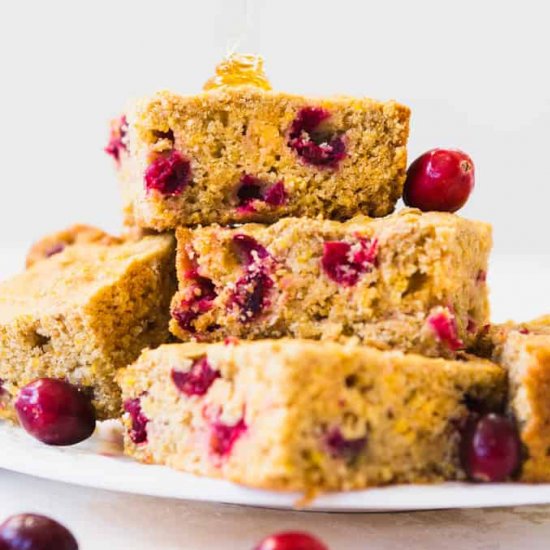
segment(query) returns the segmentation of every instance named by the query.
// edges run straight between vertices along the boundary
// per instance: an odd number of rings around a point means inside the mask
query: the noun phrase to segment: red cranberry
[[[230,305],[237,306],[240,310],[240,320],[244,323],[251,321],[261,313],[265,308],[269,306],[269,294],[274,285],[273,280],[262,268],[250,269],[250,270],[236,282],[234,290],[230,298]]]
[[[463,348],[464,344],[458,335],[458,331],[455,317],[447,309],[431,314],[426,321],[435,334],[437,339],[448,347],[452,351],[456,351]]]
[[[475,173],[473,161],[467,154],[459,150],[433,149],[423,154],[412,163],[408,170],[404,190],[404,201],[406,205],[418,208],[424,211],[439,211],[454,212],[460,209],[466,202],[473,189],[475,181]]]
[[[223,423],[219,420],[212,424],[210,438],[210,450],[216,455],[222,457],[228,456],[231,452],[235,443],[247,430],[247,425],[242,417],[235,425],[228,425]]]
[[[69,530],[59,523],[45,516],[32,514],[23,514],[9,517],[4,523],[0,525],[0,549],[4,550],[78,550],[78,544],[75,538]]]
[[[210,310],[217,295],[214,284],[211,279],[200,276],[193,271],[188,277],[194,281],[187,291],[186,296],[172,312],[172,316],[177,322],[182,329],[192,333],[196,332],[193,322],[201,315]]]
[[[244,234],[238,234],[233,237],[233,243],[239,256],[246,267],[246,272],[235,284],[235,288],[229,299],[229,305],[240,309],[240,321],[245,322],[250,321],[262,312],[269,304],[268,296],[274,284],[268,273],[270,262],[261,262],[271,258],[269,252],[254,238]]]
[[[288,144],[305,162],[317,166],[335,168],[346,155],[346,150],[343,138],[333,132],[324,130],[321,125],[331,117],[330,112],[320,107],[305,107],[298,114],[291,126]]]
[[[479,270],[476,277],[476,282],[480,284],[482,284],[486,282],[487,280],[487,272],[483,270]]]
[[[245,234],[236,234],[233,238],[233,243],[244,264],[248,266],[249,265],[257,262],[270,256],[266,248],[259,243],[256,239]]]
[[[176,150],[172,150],[168,155],[161,155],[148,166],[145,172],[145,184],[147,192],[155,190],[164,195],[172,196],[181,194],[188,184],[191,177],[191,167],[190,162],[186,159]]]
[[[65,249],[65,245],[63,243],[59,243],[59,244],[54,245],[45,252],[45,256],[48,258],[57,254],[61,253]]]
[[[281,206],[285,203],[287,199],[287,194],[283,182],[279,181],[266,189],[264,196],[265,202],[271,206]]]
[[[306,533],[298,532],[284,532],[269,536],[257,545],[254,550],[328,550],[327,546],[315,537]]]
[[[127,150],[126,136],[127,136],[128,125],[126,117],[123,115],[117,122],[112,125],[110,135],[109,143],[105,148],[105,152],[113,157],[117,163],[120,161],[121,152]]]
[[[477,481],[483,481],[496,482],[505,480],[513,474],[519,466],[520,460],[520,441],[515,423],[507,417],[491,413],[480,418],[475,415],[472,415],[462,436],[461,453],[463,467],[470,479]]]
[[[95,410],[89,398],[76,387],[62,380],[47,378],[42,378],[31,383],[21,389],[15,401],[15,407],[20,422],[27,432],[37,439],[49,445],[63,446],[75,444],[86,439],[91,436],[95,428]]]
[[[251,208],[254,210],[253,206],[256,201],[260,201],[274,207],[283,205],[286,202],[287,196],[284,183],[280,181],[268,186],[259,179],[251,175],[245,174],[241,179],[239,188],[237,192],[237,197],[239,201],[239,208],[243,208],[247,209]]]
[[[129,436],[133,443],[137,445],[147,442],[147,425],[149,420],[142,411],[141,404],[141,399],[139,396],[138,398],[130,399],[124,402],[124,411],[129,414],[131,421],[131,427],[129,431]]]
[[[323,256],[321,262],[324,271],[330,279],[344,286],[354,286],[358,281],[360,276],[371,271],[376,262],[378,245],[376,240],[371,240],[363,238],[354,243],[350,243],[342,241],[325,242]]]
[[[185,372],[172,369],[172,379],[178,390],[187,396],[191,396],[195,395],[200,396],[205,395],[214,381],[221,376],[219,372],[213,369],[205,356],[194,361],[189,371]]]
[[[0,379],[0,410],[6,407],[9,401],[10,395],[9,397],[9,392],[3,387],[4,381],[5,380]]]
[[[362,453],[366,446],[367,442],[367,438],[365,437],[350,439],[345,439],[339,428],[334,428],[327,434],[326,441],[326,445],[329,452],[334,458],[343,458],[348,460],[352,460],[358,457]]]

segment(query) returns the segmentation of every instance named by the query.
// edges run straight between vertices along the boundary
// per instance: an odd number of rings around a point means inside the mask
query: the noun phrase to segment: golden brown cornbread
[[[76,224],[67,228],[48,235],[43,237],[32,245],[26,257],[26,268],[30,267],[37,262],[50,257],[61,252],[68,246],[79,244],[97,243],[106,245],[115,244],[120,244],[122,239],[109,234],[102,230],[96,227],[84,224]]]
[[[120,391],[114,380],[115,370],[132,362],[145,346],[155,346],[165,342],[168,336],[168,311],[175,284],[174,263],[174,239],[170,236],[157,236],[118,245],[91,243],[73,245],[45,260],[38,262],[27,270],[0,285],[0,376],[4,390],[14,397],[20,387],[39,377],[62,378],[91,391],[99,418],[114,417],[120,413]]]
[[[82,244],[88,244],[117,245],[126,242],[134,242],[139,240],[148,235],[155,235],[156,233],[152,231],[140,228],[134,225],[125,226],[124,230],[120,236],[112,235],[96,227],[84,224],[75,224],[65,229],[46,235],[34,243],[29,250],[26,257],[26,268],[30,267],[37,262],[50,257],[61,252],[70,246]]]
[[[550,482],[550,316],[545,316],[527,323],[508,323],[491,327],[489,335],[492,345],[492,357],[507,369],[509,380],[509,395],[508,408],[517,420],[525,454],[520,479],[529,482]]]
[[[393,483],[432,482],[465,478],[459,460],[460,427],[469,413],[465,403],[474,401],[488,410],[498,410],[503,403],[506,387],[505,370],[487,360],[450,361],[337,343],[284,339],[258,342],[232,341],[225,344],[173,344],[144,352],[135,364],[119,374],[125,405],[126,453],[144,462],[163,464],[195,474],[225,478],[242,484],[271,489],[308,491],[323,490],[346,490]]]
[[[247,222],[272,222],[286,216],[303,216],[345,219],[361,213],[376,216],[390,214],[401,194],[407,163],[406,155],[410,110],[394,101],[380,102],[366,98],[339,97],[333,98],[311,98],[266,90],[259,87],[244,84],[236,86],[224,86],[193,96],[184,96],[164,91],[138,102],[127,113],[128,130],[127,145],[116,164],[122,187],[127,222],[161,231],[196,224]],[[303,134],[305,141],[318,143],[323,151],[329,151],[331,138],[341,138],[345,151],[342,160],[324,166],[307,163],[289,144],[294,121],[310,108],[322,110],[328,118],[310,135]],[[165,194],[156,189],[145,189],[145,175],[151,164],[175,151],[190,164],[190,179],[183,189],[171,194]],[[260,195],[276,184],[281,184],[285,192],[273,201],[258,197],[244,204],[239,195],[244,176],[255,178],[259,184],[257,191]]]
[[[300,218],[285,219],[269,226],[249,224],[234,228],[212,226],[194,229],[182,228],[177,229],[178,250],[177,261],[179,289],[172,303],[171,331],[182,340],[215,341],[231,336],[249,339],[291,337],[337,340],[354,337],[377,348],[411,350],[434,356],[451,356],[459,349],[471,345],[482,327],[488,323],[489,308],[485,276],[491,243],[491,229],[488,224],[466,220],[455,215],[406,209],[385,218],[359,217],[344,223]],[[343,267],[333,268],[339,257],[331,255],[332,247],[338,249],[349,246]],[[352,257],[362,255],[356,262]]]

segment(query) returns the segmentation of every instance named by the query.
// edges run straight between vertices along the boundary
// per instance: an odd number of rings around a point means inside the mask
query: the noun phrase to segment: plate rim
[[[313,512],[384,512],[484,508],[550,504],[550,484],[535,485],[519,483],[477,484],[454,482],[430,485],[398,485],[346,492],[324,493],[305,503],[300,493],[270,491],[242,486],[225,480],[201,477],[171,469],[165,466],[141,464],[128,457],[97,454],[101,439],[96,435],[84,443],[71,447],[48,447],[33,439],[19,427],[6,423],[0,423],[0,468],[53,481],[103,490],[161,498]]]

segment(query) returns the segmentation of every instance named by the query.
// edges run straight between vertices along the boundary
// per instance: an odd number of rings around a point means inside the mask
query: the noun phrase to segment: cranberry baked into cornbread
[[[218,77],[209,83],[207,91],[195,96],[182,96],[167,92],[161,92],[136,104],[118,123],[112,133],[108,150],[115,158],[123,190],[127,221],[145,227],[160,230],[199,224],[260,221],[271,222],[287,216],[303,216],[345,219],[361,213],[376,216],[390,214],[401,195],[406,171],[406,146],[410,113],[408,108],[392,101],[380,102],[366,98],[337,97],[330,99],[311,98],[271,91],[257,57],[232,57],[218,68]]]
[[[124,232],[118,236],[110,234],[94,226],[83,224],[75,224],[66,228],[44,236],[32,244],[26,256],[26,268],[30,267],[39,261],[46,259],[63,251],[68,247],[83,244],[94,244],[110,245],[121,244],[125,242],[135,242],[146,236],[155,234],[155,232],[142,229],[135,226],[128,226],[124,228]]]
[[[0,285],[0,377],[4,401],[17,393],[18,389],[37,378],[46,377],[63,379],[90,392],[99,418],[114,417],[120,413],[120,390],[114,380],[115,371],[134,361],[144,347],[158,345],[166,341],[168,334],[169,303],[174,291],[174,244],[172,236],[158,236],[121,244],[105,244],[91,243],[68,246],[65,250],[35,264],[25,271]],[[9,416],[9,406],[0,408],[0,415]]]
[[[494,360],[506,368],[509,380],[509,413],[514,416],[517,422],[524,453],[524,461],[521,472],[521,479],[530,482],[541,482],[550,481],[550,316],[545,316],[530,322],[521,324],[509,323],[492,327],[485,339],[484,351],[489,350]]]
[[[177,229],[179,290],[172,303],[171,331],[182,340],[215,341],[230,336],[252,339],[286,336],[336,340],[354,336],[366,343],[379,347],[418,351],[428,355],[451,355],[458,350],[471,345],[480,329],[489,322],[486,271],[491,242],[491,226],[443,213],[424,213],[407,209],[385,218],[359,217],[346,222],[292,218],[282,220],[270,226],[251,224],[230,228],[215,225],[195,229],[181,228]]]
[[[224,344],[171,344],[144,353],[134,365],[121,371],[118,378],[123,391],[126,452],[142,461],[166,465],[192,473],[229,479],[244,484],[264,488],[302,491],[352,489],[398,482],[428,482],[465,478],[460,462],[461,427],[468,421],[470,402],[489,411],[501,409],[506,389],[505,370],[487,360],[452,361],[336,343],[284,339],[253,342],[230,340]]]
[[[75,224],[67,228],[45,236],[40,239],[33,244],[27,254],[26,261],[26,268],[30,267],[39,261],[46,259],[61,252],[66,248],[78,244],[87,244],[94,243],[107,245],[116,244],[120,244],[124,239],[111,235],[96,227],[84,224]]]

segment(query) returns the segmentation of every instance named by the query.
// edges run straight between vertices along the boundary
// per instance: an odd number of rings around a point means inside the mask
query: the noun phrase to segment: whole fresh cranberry
[[[502,481],[508,478],[517,470],[520,460],[520,441],[515,423],[507,417],[493,413],[489,413],[480,417],[474,414],[470,418],[462,435],[461,452],[462,466],[471,480],[478,481],[486,481],[493,482]]]
[[[62,380],[47,378],[42,378],[34,381],[21,389],[15,401],[15,407],[20,423],[30,435],[46,444],[59,446],[72,445],[84,440],[91,436],[95,428],[95,410],[88,396],[75,386]]]
[[[315,537],[306,533],[300,532],[282,532],[268,537],[262,541],[253,550],[328,550],[328,548],[325,544]]]
[[[475,181],[475,172],[473,160],[465,153],[459,150],[433,149],[418,157],[409,167],[405,184],[403,197],[406,205],[418,208],[423,211],[439,211],[454,212],[460,209],[466,202],[474,187]]]
[[[59,523],[45,516],[32,514],[23,514],[9,517],[0,527],[0,550],[78,550],[78,544],[75,538],[68,529]]]
[[[173,150],[169,153],[158,157],[148,166],[145,172],[145,185],[147,193],[154,190],[165,196],[173,196],[181,194],[188,184],[191,178],[191,163],[176,150]]]

